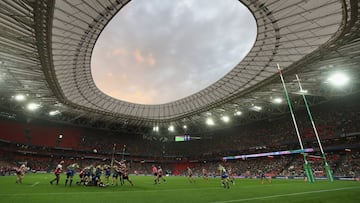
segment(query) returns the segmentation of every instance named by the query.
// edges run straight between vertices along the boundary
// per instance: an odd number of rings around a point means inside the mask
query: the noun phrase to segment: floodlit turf
[[[133,187],[127,183],[123,186],[112,186],[104,188],[99,188],[91,186],[79,186],[75,184],[71,187],[64,187],[65,175],[61,176],[61,184],[57,185],[50,185],[49,181],[53,178],[53,174],[33,174],[25,176],[22,184],[15,184],[16,176],[0,176],[0,203],[18,202],[27,203],[34,202],[67,203],[71,202],[88,203],[94,202],[98,203],[103,202],[135,202],[144,203],[148,202],[155,203],[216,203],[247,202],[257,203],[258,202],[296,202],[301,203],[320,202],[333,203],[338,202],[345,203],[360,202],[360,182],[348,181],[336,181],[332,183],[325,181],[318,181],[314,184],[306,183],[300,180],[273,180],[272,184],[266,183],[262,185],[259,180],[242,179],[236,180],[236,185],[231,185],[231,189],[225,189],[221,186],[219,178],[210,178],[207,182],[200,178],[196,178],[196,183],[189,183],[185,177],[167,177],[167,182],[156,185],[154,185],[152,176],[130,176],[135,185]]]

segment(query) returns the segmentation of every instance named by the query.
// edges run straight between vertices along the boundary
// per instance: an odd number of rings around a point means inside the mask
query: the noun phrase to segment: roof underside
[[[62,122],[111,129],[123,129],[136,132],[146,132],[154,125],[166,126],[172,124],[179,127],[185,124],[197,131],[203,130],[204,117],[209,116],[231,115],[238,109],[246,114],[246,118],[237,118],[237,123],[242,122],[241,119],[256,120],[287,112],[287,105],[274,106],[270,100],[275,97],[285,97],[277,71],[277,63],[283,68],[287,87],[294,100],[299,98],[297,94],[299,87],[293,81],[296,73],[300,76],[304,89],[308,89],[310,104],[316,104],[340,96],[344,96],[358,91],[360,52],[359,31],[359,3],[355,0],[304,1],[300,0],[289,1],[283,0],[242,1],[253,14],[257,22],[258,35],[254,46],[246,57],[228,74],[212,85],[191,96],[166,104],[156,105],[145,105],[135,104],[115,99],[101,92],[96,86],[92,78],[90,65],[93,48],[101,32],[114,15],[122,9],[129,1],[114,0],[104,1],[99,0],[49,1],[0,1],[0,68],[0,89],[2,97],[3,114],[23,112],[23,106],[11,100],[11,96],[17,93],[28,94],[32,100],[41,102],[42,112],[34,116]],[[341,69],[351,75],[353,83],[345,90],[333,89],[323,82],[331,72]],[[61,116],[49,117],[47,112],[56,108],[62,112]],[[255,105],[262,106],[263,112],[255,112],[248,109]],[[303,106],[299,103],[295,108]]]

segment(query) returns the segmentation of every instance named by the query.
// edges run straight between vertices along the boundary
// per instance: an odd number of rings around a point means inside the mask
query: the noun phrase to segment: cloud
[[[170,1],[156,0],[149,1],[139,0],[133,0],[124,7],[110,22],[100,36],[93,51],[92,62],[92,72],[96,85],[105,93],[120,99],[136,103],[160,104],[180,99],[195,93],[214,83],[234,68],[248,52],[256,38],[256,22],[246,7],[236,0],[231,1],[195,0]],[[111,79],[105,74],[112,73]]]
[[[116,98],[122,98],[122,100],[127,101],[137,101],[137,103],[142,104],[146,104],[153,103],[154,101],[155,96],[147,91],[146,92],[140,91],[138,91],[130,93],[125,93],[118,90],[113,90],[109,93]]]
[[[156,64],[156,60],[153,56],[152,54],[149,54],[147,58],[148,65],[153,66]]]
[[[133,54],[134,58],[136,62],[141,64],[146,63],[143,65],[154,66],[156,64],[156,60],[153,55],[152,53],[146,54],[148,55],[146,56],[143,55],[147,55],[142,53],[141,50],[137,49],[136,48]]]
[[[115,56],[123,56],[127,55],[127,50],[126,50],[122,48],[116,48],[112,51],[112,55]]]
[[[136,49],[133,54],[134,56],[135,61],[139,63],[143,63],[145,59],[144,58],[144,57],[139,49]]]
[[[107,75],[109,77],[113,77],[113,73],[112,72],[108,72]]]
[[[120,79],[125,80],[129,79],[128,78],[128,75],[126,73],[122,73],[121,75],[120,73]]]

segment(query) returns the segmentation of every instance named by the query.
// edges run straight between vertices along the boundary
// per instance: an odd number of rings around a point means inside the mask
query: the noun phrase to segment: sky
[[[172,102],[194,94],[219,80],[234,68],[246,55],[254,44],[256,37],[256,22],[248,9],[237,0],[179,0],[175,1],[153,0],[133,0],[117,13],[101,33],[96,43],[92,54],[91,69],[93,78],[96,85],[101,91],[110,96],[125,101],[138,104],[162,104]]]

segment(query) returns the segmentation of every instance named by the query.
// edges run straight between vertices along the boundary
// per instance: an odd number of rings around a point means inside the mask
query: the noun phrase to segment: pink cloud
[[[113,77],[113,73],[112,72],[108,72],[107,75],[109,77]]]
[[[120,75],[120,78],[123,80],[127,80],[128,79],[128,75],[124,73]]]
[[[116,56],[120,56],[127,55],[127,50],[122,48],[117,48],[112,51],[112,55]]]
[[[141,104],[147,104],[152,103],[154,102],[153,98],[155,98],[151,95],[150,95],[145,91],[139,91],[139,90],[133,93],[127,93],[123,91],[118,91],[114,90],[116,91],[110,91],[109,94],[114,97],[125,101],[129,101]]]
[[[141,63],[142,63],[146,60],[145,59],[140,50],[138,49],[136,49],[134,53],[134,57],[136,62]]]

